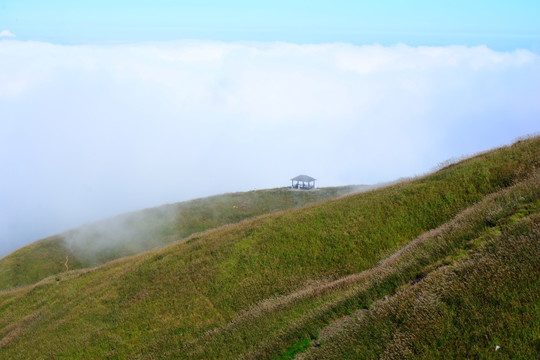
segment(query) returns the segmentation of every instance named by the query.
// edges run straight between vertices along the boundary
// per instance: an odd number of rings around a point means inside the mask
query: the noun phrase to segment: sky
[[[111,0],[75,1],[53,0],[46,1],[32,0],[0,0],[0,24],[21,39],[66,44],[151,41],[166,41],[186,39],[233,41],[279,41],[297,43],[314,43],[345,42],[359,45],[376,43],[384,45],[403,43],[414,46],[421,45],[485,45],[496,50],[510,50],[516,47],[539,51],[540,39],[540,2],[533,0],[500,1],[476,0],[433,1],[425,0],[364,1],[336,0],[332,1],[308,0],[293,1],[287,0],[260,1],[234,0],[225,1],[213,0],[182,1],[172,0]]]
[[[86,2],[0,1],[0,181],[0,256],[35,240],[120,213],[219,193],[286,186],[290,178],[303,173],[317,178],[319,186],[369,184],[424,174],[445,160],[511,143],[519,136],[539,132],[540,104],[540,3],[536,1],[484,2],[379,1],[289,2],[146,1]]]

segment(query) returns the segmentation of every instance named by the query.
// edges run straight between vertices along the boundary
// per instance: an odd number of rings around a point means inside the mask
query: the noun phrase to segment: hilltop
[[[427,176],[390,186],[262,216],[190,236],[163,248],[115,260],[97,267],[59,273],[29,286],[0,292],[0,358],[82,358],[274,359],[441,358],[536,358],[538,353],[540,307],[538,302],[540,273],[540,138],[536,137],[466,159]]]
[[[121,257],[134,255],[146,251],[164,246],[186,238],[190,235],[228,224],[236,223],[246,219],[266,214],[303,206],[310,203],[321,201],[373,188],[372,186],[345,186],[322,188],[313,191],[290,191],[286,188],[281,188],[224,194],[156,207],[121,215],[82,226],[64,233],[41,240],[24,247],[0,259],[0,290],[34,283],[46,277],[69,270],[93,267]]]

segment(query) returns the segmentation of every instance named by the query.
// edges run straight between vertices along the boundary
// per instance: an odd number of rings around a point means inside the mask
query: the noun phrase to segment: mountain
[[[538,357],[540,254],[540,137],[534,137],[460,161],[427,176],[370,191],[258,217],[192,235],[163,248],[111,261],[96,267],[58,273],[29,286],[0,291],[0,358],[36,358],[261,359],[454,358],[533,358]]]

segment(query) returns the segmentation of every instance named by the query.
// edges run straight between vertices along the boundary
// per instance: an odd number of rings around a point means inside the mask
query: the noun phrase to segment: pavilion
[[[306,175],[299,175],[291,179],[291,188],[293,189],[310,190],[315,188],[315,183],[316,179]]]

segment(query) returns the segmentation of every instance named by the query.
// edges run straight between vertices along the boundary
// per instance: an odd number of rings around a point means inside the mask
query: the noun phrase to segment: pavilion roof
[[[294,181],[311,182],[316,180],[316,179],[306,175],[299,175],[295,177],[290,180]]]

